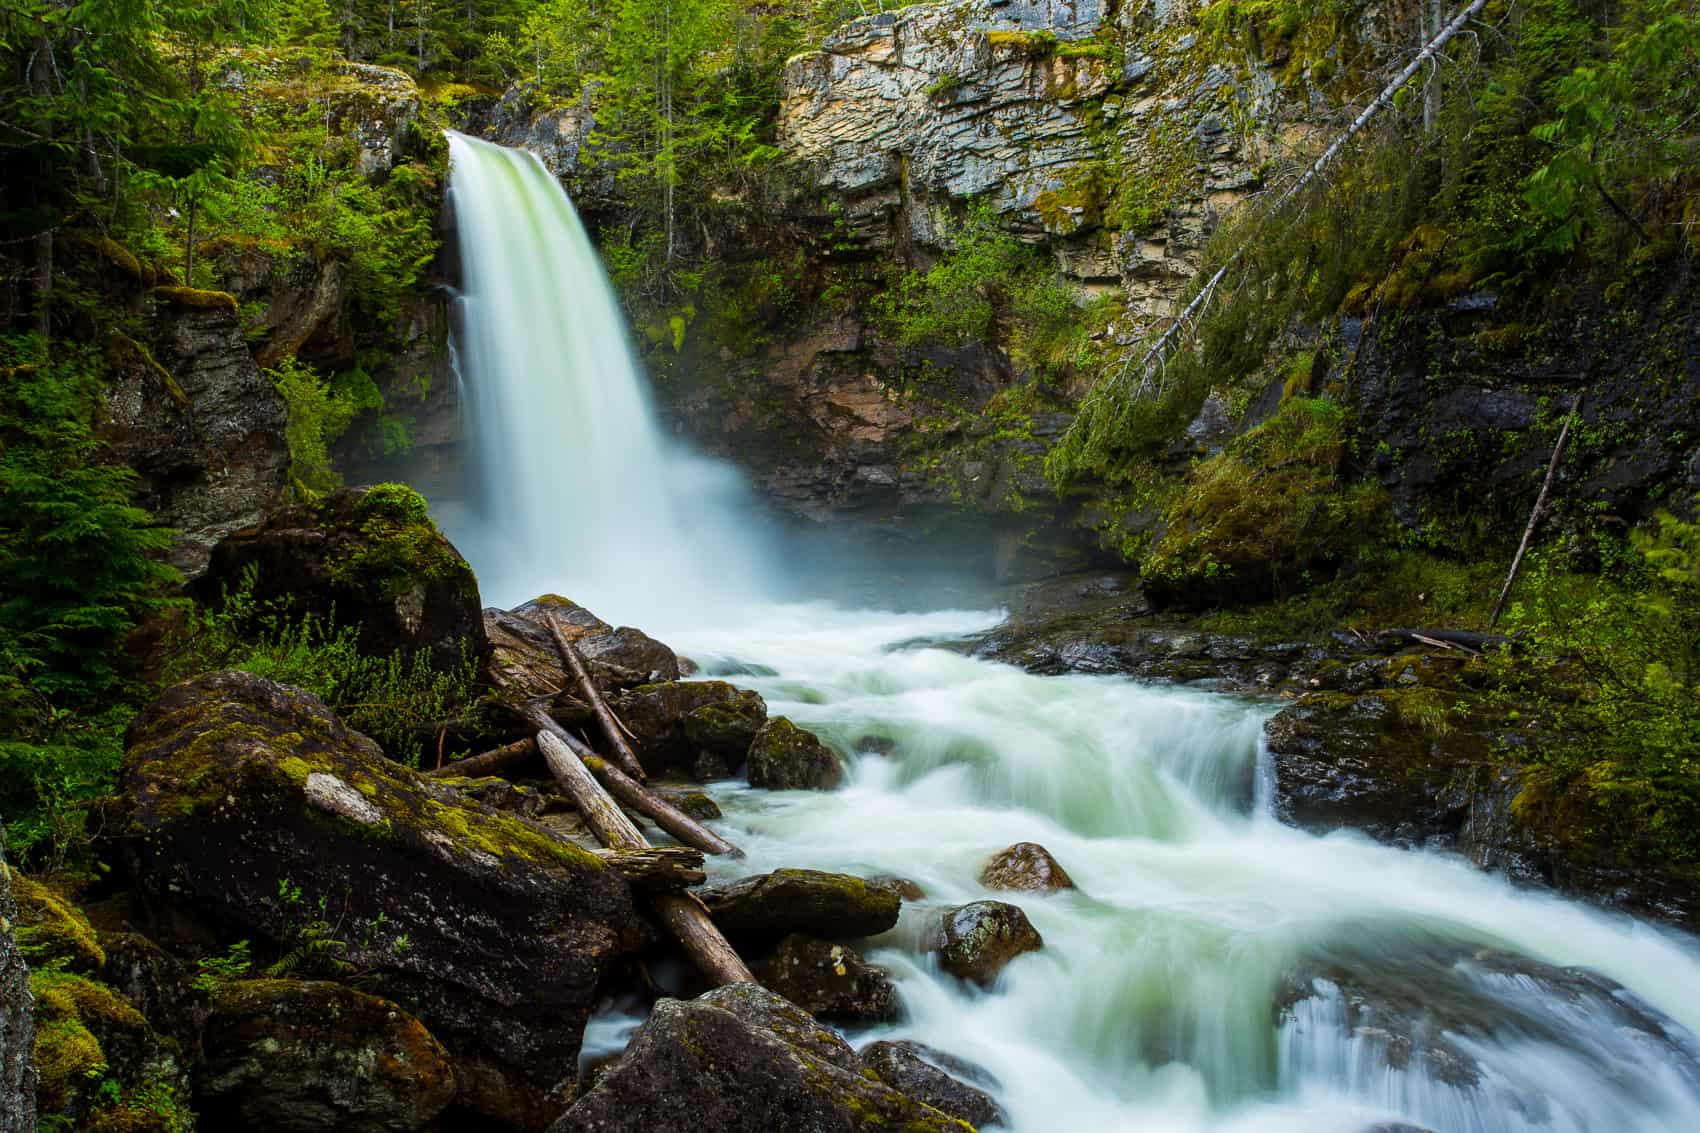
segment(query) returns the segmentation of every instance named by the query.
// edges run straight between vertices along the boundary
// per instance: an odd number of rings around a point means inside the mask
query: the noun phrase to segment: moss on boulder
[[[1385,495],[1374,485],[1346,486],[1338,475],[1347,444],[1344,408],[1323,399],[1295,398],[1285,403],[1277,415],[1194,468],[1181,492],[1166,512],[1166,529],[1139,566],[1149,595],[1162,601],[1191,605],[1253,599],[1294,590],[1304,583],[1308,572],[1340,561],[1365,540],[1385,506]]]
[[[752,786],[776,790],[812,789],[827,790],[839,786],[843,778],[843,770],[836,755],[812,733],[799,727],[784,717],[775,717],[766,724],[755,737],[749,748],[747,775]]]
[[[16,873],[13,877],[13,894],[18,906],[17,941],[32,966],[39,967],[56,963],[76,972],[98,974],[107,961],[107,956],[85,914],[68,897],[40,882]]]
[[[196,596],[211,602],[242,584],[246,572],[257,567],[254,596],[259,602],[284,602],[299,613],[309,613],[359,628],[361,651],[374,656],[424,653],[439,672],[458,668],[468,658],[480,663],[489,652],[476,579],[469,565],[432,523],[424,497],[403,485],[389,484],[347,490],[273,513],[261,524],[230,535],[213,548],[207,572],[195,583]]]
[[[737,943],[770,944],[795,932],[826,938],[858,938],[882,933],[896,925],[903,900],[894,889],[853,876],[800,869],[783,869],[700,891],[720,930]]]
[[[286,980],[256,980],[228,983],[213,998],[198,1076],[201,1118],[219,1128],[247,1127],[290,1133],[407,1133],[428,1127],[454,1096],[457,1084],[447,1051],[418,1020],[390,1001],[333,983]]]
[[[301,948],[307,911],[323,900],[338,910],[337,960],[363,970],[369,991],[407,1004],[459,1059],[473,1061],[500,1084],[486,1095],[526,1114],[548,1109],[573,1082],[580,1033],[610,959],[627,948],[633,912],[629,887],[594,855],[515,815],[506,814],[386,760],[371,741],[347,729],[312,695],[245,673],[223,671],[175,686],[140,715],[129,732],[121,795],[107,816],[116,872],[133,880],[146,913],[162,930],[185,922],[228,942],[242,937],[279,956]]]
[[[981,901],[944,911],[927,934],[926,949],[938,954],[941,968],[960,978],[984,986],[992,985],[1008,964],[1020,955],[1040,949],[1043,945],[1042,937],[1018,906],[996,901]]]
[[[636,739],[636,749],[648,770],[693,767],[699,755],[706,753],[730,769],[743,763],[754,739],[767,721],[766,702],[755,692],[736,688],[723,680],[669,681],[642,685],[620,693],[609,704]]]

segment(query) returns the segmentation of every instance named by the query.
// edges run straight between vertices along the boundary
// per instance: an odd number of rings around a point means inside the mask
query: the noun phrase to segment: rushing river
[[[1394,850],[1345,833],[1322,838],[1278,825],[1267,813],[1259,736],[1274,705],[1102,677],[1037,677],[939,646],[990,627],[996,612],[889,614],[758,599],[783,584],[783,557],[767,554],[742,520],[736,478],[678,451],[660,434],[593,249],[565,196],[535,158],[453,136],[453,194],[466,281],[456,332],[474,440],[475,489],[439,514],[478,570],[488,599],[510,605],[547,590],[567,593],[609,619],[640,626],[833,743],[849,759],[848,785],[835,792],[769,792],[717,785],[727,832],[750,858],[714,866],[727,877],[792,865],[911,879],[926,893],[868,953],[894,974],[903,1022],[851,1038],[912,1037],[985,1066],[1016,1129],[1029,1133],[1082,1130],[1355,1133],[1405,1120],[1444,1133],[1535,1130],[1567,1133],[1700,1131],[1700,944],[1675,932],[1506,884],[1452,857]],[[1046,941],[983,992],[943,974],[917,947],[926,918],[940,908],[992,896],[1020,904]],[[1047,896],[988,894],[976,878],[991,854],[1020,840],[1047,846],[1079,888]],[[635,1023],[612,1016],[594,1022],[586,1045],[617,1047]]]

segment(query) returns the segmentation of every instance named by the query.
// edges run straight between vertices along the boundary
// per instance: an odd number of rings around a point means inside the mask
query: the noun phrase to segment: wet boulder
[[[717,925],[732,941],[757,945],[770,944],[796,932],[826,938],[861,938],[883,933],[897,924],[902,901],[897,891],[853,876],[798,869],[784,869],[705,889],[699,891]]]
[[[911,1041],[878,1041],[862,1049],[859,1054],[863,1066],[892,1088],[977,1128],[1008,1123],[1007,1114],[990,1094],[969,1082],[995,1087],[996,1082],[984,1069],[923,1044]]]
[[[430,1125],[455,1094],[455,1077],[446,1051],[419,1021],[390,1001],[333,983],[285,980],[254,980],[234,982],[215,993],[203,1041],[203,1059],[197,1073],[197,1102],[202,1120],[221,1128],[248,1127],[288,1133],[413,1133]]]
[[[255,568],[253,597],[260,603],[286,603],[294,612],[335,619],[339,625],[358,628],[361,651],[382,658],[399,651],[409,658],[422,652],[437,671],[448,672],[468,662],[481,665],[488,650],[476,579],[468,564],[431,521],[425,499],[404,485],[386,484],[370,488],[346,490],[272,513],[261,523],[229,535],[213,548],[207,570],[192,590],[202,601],[217,602],[224,592],[238,589],[249,571]]]
[[[863,1131],[901,1129],[914,1133],[971,1133],[970,1126],[863,1073],[855,1054],[843,1040],[782,999],[752,984],[724,986],[693,1001],[661,999],[618,1063],[552,1127],[551,1133],[654,1133],[658,1130],[701,1129],[727,1133],[771,1133],[775,1130]]]
[[[452,1053],[472,1083],[487,1083],[474,1105],[523,1129],[545,1126],[573,1081],[581,1030],[611,959],[631,946],[631,889],[595,856],[514,815],[506,814],[387,761],[368,739],[347,729],[312,695],[245,673],[222,671],[170,688],[130,728],[119,797],[105,816],[116,871],[135,883],[139,909],[162,932],[195,925],[196,932],[282,954],[300,946],[305,910],[327,901],[344,926],[335,958],[365,972],[365,990],[406,1005]]]
[[[937,954],[944,970],[962,979],[984,986],[993,984],[1006,966],[1019,956],[1043,947],[1043,938],[1019,907],[999,901],[981,901],[944,911],[928,932],[925,949]]]
[[[764,700],[753,691],[739,689],[724,681],[670,681],[645,684],[611,697],[609,705],[634,737],[634,746],[646,769],[652,772],[674,768],[692,768],[706,756],[726,768],[739,767],[768,716]]]
[[[769,721],[754,738],[748,753],[747,776],[752,786],[775,790],[813,789],[822,790],[836,788],[843,780],[843,770],[835,754],[812,733],[797,726],[785,717],[775,717]]]
[[[764,985],[819,1018],[862,1023],[887,1022],[897,1019],[898,1005],[896,990],[886,970],[865,961],[860,954],[850,947],[795,933],[781,941],[760,973]]]
[[[650,682],[676,680],[679,674],[678,661],[671,649],[635,628],[610,626],[587,609],[561,596],[543,595],[511,611],[490,609],[483,611],[483,624],[492,648],[489,674],[508,700],[520,701],[562,693],[569,697],[577,697],[577,684],[563,661],[550,629],[552,619],[584,659],[592,680],[604,694]]]
[[[991,889],[1015,891],[1050,892],[1076,888],[1072,878],[1044,847],[1036,843],[1022,842],[1001,851],[988,861],[980,875],[981,883]]]

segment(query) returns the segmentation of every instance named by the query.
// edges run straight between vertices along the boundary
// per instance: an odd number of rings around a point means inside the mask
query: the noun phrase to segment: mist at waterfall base
[[[452,185],[465,282],[456,338],[480,483],[469,507],[443,517],[495,603],[509,605],[546,591],[566,593],[609,619],[640,626],[826,739],[847,757],[848,785],[835,792],[762,792],[734,782],[712,785],[746,861],[711,863],[724,877],[790,866],[912,878],[926,893],[867,954],[892,972],[903,1007],[899,1024],[850,1032],[854,1042],[910,1037],[981,1064],[1020,1133],[1085,1130],[1197,1133],[1359,1133],[1383,1121],[1406,1121],[1444,1133],[1700,1130],[1700,944],[1670,930],[1508,884],[1453,857],[1383,847],[1346,832],[1322,838],[1282,826],[1269,816],[1259,736],[1272,707],[1200,690],[1147,688],[1113,677],[1040,677],[916,642],[962,639],[995,623],[996,611],[887,613],[773,599],[792,559],[774,538],[749,534],[750,500],[736,477],[661,437],[616,304],[570,202],[534,157],[452,136]],[[1044,936],[1044,948],[1013,962],[993,989],[973,989],[944,974],[919,946],[926,920],[940,908],[989,897],[1019,904]],[[977,875],[991,854],[1019,840],[1046,845],[1079,887],[1047,896],[986,892]],[[639,1020],[612,1009],[586,1029],[586,1057],[620,1049]]]

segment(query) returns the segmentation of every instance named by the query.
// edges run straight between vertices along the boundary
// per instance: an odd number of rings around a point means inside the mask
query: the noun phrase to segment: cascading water
[[[657,431],[596,258],[564,195],[534,158],[454,137],[454,197],[467,283],[459,339],[483,494],[457,539],[502,602],[552,588],[647,627],[716,672],[760,691],[771,706],[850,752],[848,786],[832,793],[717,790],[730,832],[750,853],[739,874],[790,865],[909,877],[927,892],[870,954],[894,973],[904,1022],[854,1037],[913,1037],[986,1066],[1016,1130],[1359,1133],[1382,1122],[1410,1121],[1442,1133],[1669,1133],[1700,1128],[1700,945],[1674,932],[1508,885],[1453,858],[1390,849],[1346,833],[1323,838],[1280,826],[1264,812],[1255,789],[1260,729],[1271,708],[1200,691],[1149,689],[1116,678],[1042,678],[911,642],[967,636],[996,620],[988,613],[883,614],[728,598],[714,548],[746,544],[728,513],[681,503],[682,472]],[[1079,889],[1043,897],[1013,896],[1044,935],[1044,949],[1015,961],[991,991],[964,989],[917,950],[928,910],[988,896],[976,876],[989,855],[1017,841],[1041,842],[1065,865]],[[605,1016],[587,1034],[587,1046],[618,1047],[633,1021]],[[736,577],[761,577],[746,561]]]

